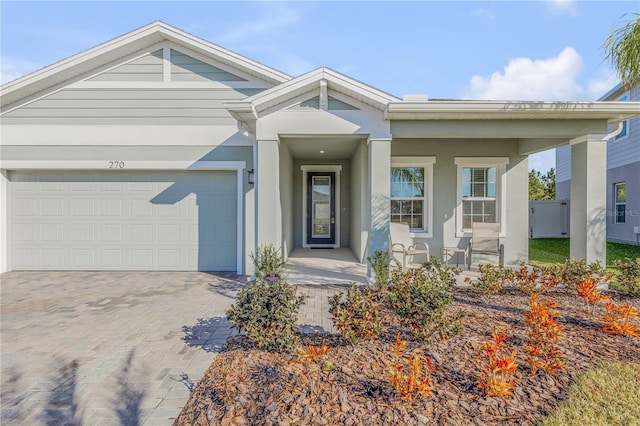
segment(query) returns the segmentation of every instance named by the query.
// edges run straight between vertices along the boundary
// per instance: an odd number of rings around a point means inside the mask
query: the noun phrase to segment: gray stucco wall
[[[358,147],[351,159],[351,201],[350,224],[350,241],[352,251],[357,259],[362,263],[366,263],[367,251],[368,221],[365,219],[369,209],[368,204],[368,185],[367,181],[368,169],[367,147],[364,141]]]
[[[280,197],[282,212],[283,252],[287,257],[295,247],[294,239],[293,220],[294,208],[293,185],[294,181],[293,160],[290,152],[286,144],[281,143],[279,146],[280,152]]]
[[[454,161],[455,157],[509,157],[509,163],[507,167],[506,208],[507,212],[505,220],[506,228],[506,237],[501,240],[505,247],[505,263],[515,265],[521,260],[528,260],[528,182],[527,157],[519,155],[517,151],[517,141],[505,139],[497,140],[468,140],[450,139],[444,140],[414,139],[394,139],[391,146],[392,156],[436,156],[433,173],[434,184],[433,209],[433,238],[421,240],[429,244],[431,254],[440,257],[442,246],[466,247],[469,241],[468,237],[456,238],[457,171]],[[473,263],[477,263],[482,258],[474,256]],[[496,262],[495,256],[487,258],[490,262]]]

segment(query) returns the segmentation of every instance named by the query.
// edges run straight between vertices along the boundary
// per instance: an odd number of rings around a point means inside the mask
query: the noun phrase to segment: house
[[[610,138],[607,145],[606,162],[606,230],[607,240],[616,242],[640,244],[640,118],[636,117],[621,122],[616,134]],[[556,199],[571,199],[571,172],[572,164],[571,149],[567,146],[556,149]],[[622,84],[618,84],[612,89],[599,99],[599,101],[616,102],[640,101],[640,84],[636,84],[629,90],[625,89]]]
[[[573,179],[582,183],[572,188],[573,209],[571,215],[573,227],[572,254],[590,261],[604,258],[604,194],[602,181],[608,126],[639,114],[640,103],[609,103],[432,100],[416,95],[399,98],[328,68],[318,68],[295,78],[161,22],[156,22],[6,84],[1,89],[1,270],[213,270],[252,274],[250,255],[258,245],[273,243],[287,256],[295,247],[347,247],[363,263],[370,252],[388,249],[390,221],[408,222],[416,241],[425,241],[436,255],[443,246],[467,247],[472,221],[499,222],[507,265],[528,258],[528,155],[571,142],[574,155]]]

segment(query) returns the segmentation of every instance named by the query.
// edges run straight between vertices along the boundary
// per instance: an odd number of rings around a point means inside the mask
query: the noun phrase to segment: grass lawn
[[[540,266],[551,263],[562,263],[570,257],[570,239],[561,238],[559,239],[533,239],[529,240],[529,260],[531,265],[536,266]],[[618,268],[614,266],[614,261],[619,260],[640,258],[640,246],[608,242],[607,245],[607,271],[614,276],[618,273]]]
[[[560,403],[541,424],[547,426],[618,425],[639,425],[638,409],[640,405],[640,365],[633,363],[611,362],[601,362],[593,368],[578,376],[576,381],[569,389],[568,398]]]

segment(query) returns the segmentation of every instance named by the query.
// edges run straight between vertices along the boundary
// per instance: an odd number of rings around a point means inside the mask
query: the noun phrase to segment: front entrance
[[[307,215],[306,226],[307,230],[306,235],[307,238],[306,243],[314,246],[335,245],[336,239],[335,176],[335,172],[309,172],[307,175],[307,192],[306,207]]]

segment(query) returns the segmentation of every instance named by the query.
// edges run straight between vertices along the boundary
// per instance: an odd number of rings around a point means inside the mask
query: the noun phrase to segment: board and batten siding
[[[87,78],[83,81],[70,84],[63,89],[3,113],[1,120],[3,125],[190,125],[235,126],[236,121],[223,106],[223,102],[244,99],[270,87],[263,81],[249,80],[172,49],[171,77],[163,80],[163,74],[168,68],[164,66],[163,48],[121,64],[116,64],[107,70]]]

